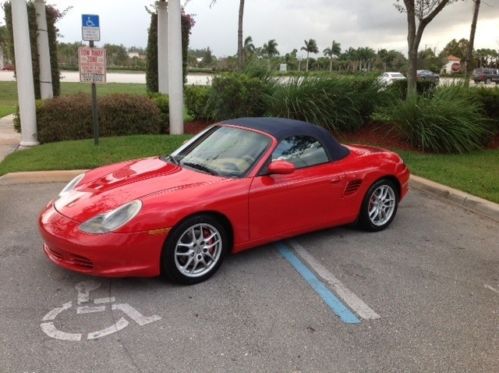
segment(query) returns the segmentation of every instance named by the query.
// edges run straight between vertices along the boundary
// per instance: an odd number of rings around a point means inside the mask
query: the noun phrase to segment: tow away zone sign
[[[79,62],[80,82],[93,83],[101,84],[106,83],[106,49],[100,48],[80,47],[78,50]]]

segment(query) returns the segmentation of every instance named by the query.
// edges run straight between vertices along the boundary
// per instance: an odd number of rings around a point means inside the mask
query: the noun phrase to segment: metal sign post
[[[94,139],[94,144],[98,146],[99,140],[99,129],[97,103],[96,83],[105,83],[106,79],[106,53],[105,49],[94,48],[94,41],[100,41],[100,31],[99,16],[84,14],[82,17],[82,39],[89,42],[89,48],[79,48],[79,56],[80,78],[80,82],[90,82],[92,94],[92,116]]]

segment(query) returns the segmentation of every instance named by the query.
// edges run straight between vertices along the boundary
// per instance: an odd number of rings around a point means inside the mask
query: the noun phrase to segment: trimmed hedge
[[[93,137],[91,105],[91,99],[89,95],[79,94],[78,95],[64,96],[37,102],[37,112],[38,142],[43,143],[58,141],[82,139]],[[154,101],[144,96],[120,94],[113,94],[98,99],[99,120],[100,136],[113,136],[139,134],[159,134],[161,127],[161,112]]]

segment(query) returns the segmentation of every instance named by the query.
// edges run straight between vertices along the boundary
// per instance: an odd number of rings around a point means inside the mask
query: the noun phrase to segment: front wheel
[[[162,267],[164,276],[175,282],[186,284],[195,284],[204,281],[213,275],[221,265],[228,248],[228,241],[226,229],[217,219],[209,215],[199,215],[187,219],[174,228],[169,236],[163,249],[162,262]]]
[[[361,228],[370,231],[380,231],[388,227],[393,220],[397,211],[399,198],[398,191],[394,182],[387,179],[382,179],[373,184],[367,192],[362,205],[359,218],[359,224]]]

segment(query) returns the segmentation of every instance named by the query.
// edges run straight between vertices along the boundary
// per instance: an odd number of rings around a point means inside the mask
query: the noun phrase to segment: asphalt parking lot
[[[173,285],[157,279],[112,279],[90,278],[58,268],[45,258],[36,226],[37,213],[62,188],[62,184],[36,184],[30,185],[0,186],[0,372],[175,372],[256,371],[273,372],[430,371],[499,372],[499,224],[414,190],[400,206],[397,218],[388,230],[378,233],[364,233],[351,228],[331,229],[299,237],[281,245],[270,245],[229,257],[216,275],[207,282],[189,287]],[[358,320],[354,323],[345,322],[329,304],[327,294],[314,288],[314,280],[306,277],[307,267]],[[354,304],[359,301],[379,317],[363,318],[337,293],[346,290]],[[298,259],[304,268],[301,273],[286,254]]]

